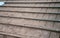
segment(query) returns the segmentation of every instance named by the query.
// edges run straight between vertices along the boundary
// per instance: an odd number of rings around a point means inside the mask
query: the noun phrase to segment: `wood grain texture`
[[[26,38],[60,38],[60,0],[1,0],[7,2],[3,5],[5,6],[0,6],[0,34],[3,34],[1,35],[0,36],[1,38],[5,38],[3,37],[8,38],[19,38],[17,37]],[[8,36],[3,36],[6,35]]]

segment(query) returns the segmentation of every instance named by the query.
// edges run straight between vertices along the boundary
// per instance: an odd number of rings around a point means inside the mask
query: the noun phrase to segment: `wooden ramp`
[[[5,1],[5,5],[4,6],[0,6],[0,38],[60,38],[60,0],[2,0]]]

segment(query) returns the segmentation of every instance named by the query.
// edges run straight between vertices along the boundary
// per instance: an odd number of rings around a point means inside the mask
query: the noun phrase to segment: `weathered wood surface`
[[[0,6],[0,34],[4,34],[2,35],[0,35],[1,38],[5,38],[2,36],[5,35],[7,35],[6,38],[16,38],[16,37],[19,38],[17,37],[26,38],[60,38],[60,0],[3,0],[1,1],[6,1],[5,5],[4,6]],[[12,37],[13,35],[14,37]]]

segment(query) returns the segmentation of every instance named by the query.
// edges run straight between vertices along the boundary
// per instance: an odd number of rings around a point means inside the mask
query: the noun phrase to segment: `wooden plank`
[[[38,14],[53,14],[60,15],[60,12],[33,12],[29,11],[31,12],[25,11],[13,11],[7,10],[9,11],[5,10],[0,10],[0,12],[5,12],[16,13],[27,13]]]
[[[39,21],[27,20],[21,19],[17,19],[5,18],[0,18],[0,23],[10,23],[16,25],[14,24],[19,25],[25,25],[30,26],[30,24],[33,28],[33,26],[40,27],[38,26],[44,26],[45,22],[43,21],[39,22]],[[41,24],[44,22],[44,24],[42,25]],[[8,20],[9,20],[9,21],[8,22]]]
[[[0,10],[4,10],[11,11],[21,11],[32,12],[46,12],[47,9],[47,12],[53,12],[51,13],[55,12],[56,13],[58,9],[54,8],[48,8],[50,9],[44,8],[18,8],[6,7],[0,7]],[[13,9],[15,10],[12,10]]]
[[[12,3],[10,4],[8,3],[3,6],[20,6],[31,7],[38,7],[36,8],[40,7],[59,7],[60,5],[60,3],[56,3],[57,4],[54,3],[50,3],[44,4],[27,4],[29,3],[26,4],[22,3],[24,4],[16,3]],[[48,5],[50,4],[50,6]],[[55,4],[55,6],[53,5]]]
[[[21,18],[16,17],[4,16],[0,16],[0,17],[9,18],[21,19],[32,20],[39,21],[43,21],[54,22],[60,22],[59,20],[55,20],[43,19],[39,19],[27,18],[19,17]]]
[[[57,15],[51,14],[41,14],[29,13],[19,13],[15,12],[17,13],[13,12],[0,12],[0,16],[5,16],[16,17],[21,18],[19,17],[28,18],[39,19],[47,19],[54,20],[56,16]],[[48,19],[48,17],[49,17],[49,18]]]
[[[22,37],[22,38],[49,38],[49,35],[50,35],[50,38],[59,38],[59,36],[60,34],[57,33],[58,31],[60,32],[60,22],[57,22],[57,21],[60,21],[60,20],[57,20],[55,21],[56,15],[53,14],[11,13],[11,12],[3,12],[3,13],[1,12],[1,14],[0,13],[1,17],[0,17],[0,34],[12,35],[12,36],[16,36],[16,37]],[[6,11],[17,11],[20,12],[20,11],[27,11],[27,12],[45,12],[48,13],[50,12],[53,13],[54,11],[56,13],[58,12],[58,8],[55,8],[57,6],[58,7],[59,4],[58,5],[55,5],[55,4],[50,4],[50,6],[54,7],[54,8],[51,8],[49,7],[48,8],[47,7],[45,8],[45,7],[43,7],[42,8],[40,7],[40,8],[20,8],[19,4],[18,5],[19,7],[18,8],[16,3],[16,8],[15,7],[14,8],[12,7],[12,4],[11,7],[9,5],[7,7],[0,7],[0,10],[4,11],[3,10],[6,10]],[[50,1],[50,2],[53,1],[53,2],[57,0],[33,0],[33,1],[32,0],[16,0],[16,1],[13,0],[14,2],[19,1],[20,2],[20,1],[24,1],[25,2],[25,1],[31,1],[34,2],[35,1],[36,2],[36,1]],[[26,6],[33,6],[33,7],[36,6],[36,5],[31,4],[31,5],[26,5]],[[47,19],[44,21],[43,19],[41,22],[40,19],[43,17],[44,19]],[[57,19],[59,19],[59,15],[57,16]],[[23,17],[23,19],[20,19],[19,17]],[[54,32],[51,32],[51,35],[50,35],[50,31],[54,31]],[[28,19],[24,19],[24,16],[25,18],[29,18],[29,20]],[[23,6],[24,5],[25,6],[24,4],[22,5],[22,4],[20,4],[21,5]],[[43,4],[41,6],[45,6]],[[18,19],[14,17],[18,17]],[[40,5],[37,5],[37,6],[40,6]],[[48,20],[48,19],[51,19],[51,20]],[[43,29],[45,29],[44,32]],[[10,37],[10,38],[13,38],[13,37]],[[6,18],[4,16],[6,16]],[[34,19],[32,20],[32,18]],[[36,19],[38,19],[37,21]],[[55,31],[57,32],[55,33]],[[48,6],[49,6],[49,3]],[[42,31],[41,28],[42,28]],[[3,15],[5,15],[3,16]],[[9,16],[11,16],[9,17]],[[51,20],[53,20],[51,21]],[[53,26],[53,25],[55,25]],[[37,28],[39,28],[37,29]],[[55,37],[55,36],[57,36]],[[46,6],[47,6],[47,5]],[[54,6],[55,6],[55,7]],[[13,9],[13,10],[12,10]],[[31,19],[30,18],[31,18]],[[36,18],[36,19],[35,18]],[[34,20],[35,19],[35,20]],[[48,21],[47,20],[48,20]],[[9,38],[9,37],[8,37]]]
[[[46,21],[40,21],[30,20],[20,19],[10,18],[6,19],[8,18],[2,18],[1,16],[0,21],[0,23],[2,23],[6,24],[4,23],[9,24],[21,26],[28,27],[32,28],[30,27],[34,28],[38,29],[36,28],[43,29],[50,30],[54,31],[60,31],[59,29],[57,30],[57,28],[51,28],[53,27],[49,28],[48,29],[48,25],[44,25],[46,24]]]

